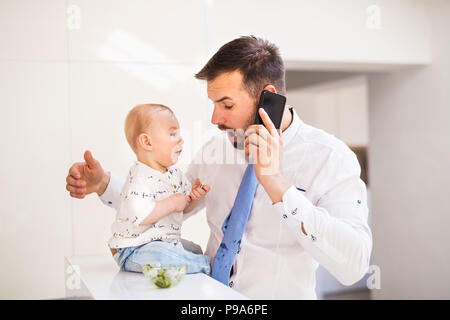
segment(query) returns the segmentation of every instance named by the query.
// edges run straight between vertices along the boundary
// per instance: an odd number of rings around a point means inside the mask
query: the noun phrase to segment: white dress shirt
[[[319,263],[345,285],[353,284],[362,278],[368,270],[372,244],[372,235],[367,222],[368,214],[366,187],[360,176],[360,166],[354,153],[341,141],[326,132],[303,123],[292,108],[293,119],[289,127],[282,133],[283,145],[282,174],[292,185],[282,196],[283,201],[273,204],[262,185],[258,186],[240,249],[236,257],[229,286],[252,299],[316,299],[315,286],[315,274]],[[233,147],[224,132],[207,141],[190,165],[186,174],[191,183],[197,178],[211,186],[210,192],[187,217],[206,207],[206,215],[210,230],[210,236],[205,254],[211,257],[215,255],[223,236],[221,228],[233,205],[242,178],[248,163],[245,159],[244,152]],[[114,207],[123,182],[112,174],[111,180],[101,199],[105,204]],[[302,232],[301,225],[302,221],[307,235]]]
[[[140,223],[151,213],[155,206],[156,201],[159,201],[177,193],[189,194],[191,190],[191,184],[178,168],[174,167],[168,168],[167,172],[163,173],[148,166],[140,161],[136,161],[131,167],[128,175],[121,191],[117,211],[116,218],[111,227],[112,235],[108,242],[109,248],[121,248],[137,246],[153,241],[158,240],[174,243],[180,242],[181,234],[181,227],[183,220],[183,212],[174,212],[164,217],[152,225],[146,225],[140,226]]]

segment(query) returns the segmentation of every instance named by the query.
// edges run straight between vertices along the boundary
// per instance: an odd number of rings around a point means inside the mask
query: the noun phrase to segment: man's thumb
[[[89,169],[93,169],[96,165],[96,161],[93,157],[90,151],[88,149],[84,154],[84,158]]]

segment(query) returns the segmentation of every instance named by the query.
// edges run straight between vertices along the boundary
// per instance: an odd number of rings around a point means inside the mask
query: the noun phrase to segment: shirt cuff
[[[114,203],[119,200],[120,195],[120,191],[117,190],[117,186],[121,186],[123,182],[122,181],[121,179],[111,173],[110,178],[109,184],[104,192],[101,196],[99,196],[100,200],[106,205],[112,208],[116,208],[117,204],[118,203]]]
[[[291,186],[282,196],[282,202],[277,202],[274,206],[275,210],[280,214],[283,220],[289,225],[296,228],[301,228],[301,223],[303,223],[305,229],[308,234],[312,231],[312,226],[310,222],[310,217],[314,209],[314,205],[307,199],[302,191],[298,190],[295,186]]]

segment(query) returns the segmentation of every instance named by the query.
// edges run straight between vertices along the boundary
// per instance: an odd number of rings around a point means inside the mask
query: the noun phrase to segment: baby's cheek
[[[172,161],[176,161],[178,157],[178,156],[175,152],[174,148],[166,148],[165,153],[166,155],[166,159],[171,159]]]

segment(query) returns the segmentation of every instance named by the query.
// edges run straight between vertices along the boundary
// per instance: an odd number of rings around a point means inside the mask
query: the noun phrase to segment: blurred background
[[[102,205],[95,194],[80,200],[70,198],[65,188],[65,179],[71,163],[82,160],[84,150],[91,150],[106,170],[124,178],[134,158],[123,133],[123,122],[129,109],[140,102],[158,102],[173,108],[185,133],[185,148],[179,164],[184,169],[203,140],[203,133],[216,131],[210,124],[212,106],[207,98],[205,84],[192,77],[223,44],[242,35],[254,35],[278,44],[286,66],[288,104],[294,107],[303,121],[332,133],[350,146],[358,156],[369,192],[370,224],[373,234],[372,266],[364,279],[350,287],[341,286],[323,267],[317,271],[317,294],[320,299],[450,299],[450,175],[447,168],[450,158],[450,0],[299,0],[295,1],[241,0],[66,0],[0,0],[0,138],[3,155],[0,164],[0,250],[0,299],[52,299],[66,297],[64,256],[108,255],[107,241],[116,211]],[[209,231],[203,212],[186,221],[182,236],[198,243],[205,249]]]

